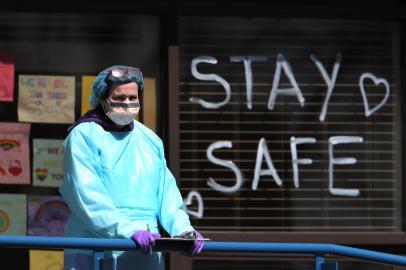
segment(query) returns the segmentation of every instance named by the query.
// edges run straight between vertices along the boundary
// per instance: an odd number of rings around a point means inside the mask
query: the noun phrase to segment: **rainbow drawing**
[[[9,218],[7,214],[7,213],[2,210],[0,210],[0,233],[2,233],[6,231],[9,227],[10,223]]]
[[[64,201],[56,200],[51,200],[41,205],[35,214],[33,220],[46,223],[50,223],[51,221],[55,221],[66,222],[68,217],[69,212],[69,208],[68,207]]]
[[[19,148],[20,146],[20,145],[19,141],[10,139],[0,139],[0,149],[2,149],[4,151],[8,151],[14,148]]]
[[[39,168],[36,168],[34,172],[37,178],[42,181],[47,177],[48,173],[48,169],[44,168],[43,169]]]

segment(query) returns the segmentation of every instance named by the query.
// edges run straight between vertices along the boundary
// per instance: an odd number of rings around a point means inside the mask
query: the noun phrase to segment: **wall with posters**
[[[119,16],[105,16],[101,14],[59,14],[10,12],[2,14],[0,22],[0,121],[0,235],[63,236],[63,229],[69,214],[69,209],[57,191],[63,180],[63,142],[67,134],[67,128],[90,108],[88,101],[92,81],[99,72],[108,66],[119,64],[140,67],[145,77],[145,93],[142,97],[145,106],[149,106],[149,114],[144,121],[143,110],[138,119],[153,129],[157,129],[156,118],[156,88],[160,83],[159,35],[160,27],[156,16]],[[61,251],[53,252],[30,250],[1,250],[0,260],[9,261],[13,268],[8,269],[29,269],[33,270],[54,269],[61,269],[63,262]]]

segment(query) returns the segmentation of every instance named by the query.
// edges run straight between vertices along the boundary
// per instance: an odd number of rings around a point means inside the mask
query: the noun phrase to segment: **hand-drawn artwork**
[[[29,257],[30,265],[29,269],[32,270],[63,270],[64,260],[64,252],[62,251],[37,250],[29,250]]]
[[[326,70],[318,58],[313,54],[312,53],[310,57],[314,63],[315,63],[327,85],[327,94],[325,98],[319,118],[320,121],[324,121],[326,116],[329,101],[331,97],[336,81],[338,73],[342,59],[342,57],[341,53],[337,53],[331,77],[330,78]]]
[[[186,199],[184,201],[184,208],[186,212],[192,216],[199,218],[202,218],[203,216],[204,207],[202,198],[200,193],[196,191],[190,191]],[[188,209],[187,206],[191,206],[193,198],[197,198],[196,199],[198,203],[198,209],[197,211],[193,211]]]
[[[231,56],[230,58],[230,62],[243,62],[244,64],[244,68],[246,84],[247,109],[252,110],[252,87],[253,79],[251,63],[254,62],[263,62],[267,61],[267,57],[265,56]]]
[[[4,211],[0,209],[0,234],[4,233],[9,228],[10,224],[10,219],[7,213]]]
[[[313,163],[312,159],[298,159],[297,154],[297,145],[300,144],[311,143],[315,143],[317,139],[308,137],[308,138],[300,138],[291,137],[290,142],[290,146],[292,158],[293,175],[294,185],[297,189],[299,186],[299,175],[298,164],[305,165],[309,165]]]
[[[227,104],[231,97],[231,91],[229,83],[224,79],[218,75],[214,74],[203,74],[197,71],[197,64],[202,63],[217,64],[217,59],[213,57],[209,56],[200,56],[193,59],[191,64],[191,68],[192,74],[195,78],[204,81],[215,81],[221,84],[225,90],[226,96],[224,100],[220,102],[216,103],[212,102],[208,102],[200,98],[193,97],[189,98],[190,102],[199,104],[205,108],[210,109],[217,109]]]
[[[63,140],[49,139],[33,139],[33,186],[40,186],[59,187],[63,180]]]
[[[364,106],[365,116],[368,117],[378,110],[385,104],[389,97],[390,93],[390,88],[389,84],[386,79],[382,78],[377,78],[374,74],[370,73],[367,72],[362,74],[359,79],[359,85],[363,100]],[[364,79],[368,79],[372,80],[375,85],[383,84],[385,87],[385,95],[382,101],[372,109],[369,108],[368,100],[366,94],[364,84]]]
[[[71,76],[51,76],[29,75],[19,75],[19,90],[18,113],[18,117],[19,121],[45,123],[74,123],[74,118],[75,83],[75,77]]]
[[[260,176],[269,175],[271,175],[278,186],[282,186],[282,181],[279,176],[275,168],[270,155],[269,152],[266,140],[265,138],[261,138],[258,144],[258,148],[257,152],[255,168],[254,174],[254,178],[252,184],[252,189],[255,190],[258,188],[258,184],[259,182]],[[265,157],[266,163],[269,169],[265,170],[261,169],[263,158],[264,155]]]
[[[0,183],[7,184],[30,184],[30,172],[29,149],[29,141],[28,143],[30,128],[30,124],[22,123],[0,123]]]
[[[7,54],[2,53],[1,55],[0,53],[0,101],[6,101],[8,102],[13,101],[14,91],[14,74],[15,70],[14,57],[11,53],[5,53]]]
[[[305,104],[305,100],[298,85],[294,76],[293,71],[289,63],[281,53],[277,55],[276,67],[273,81],[272,88],[268,102],[268,109],[273,110],[275,102],[277,95],[296,95],[301,106],[303,107]],[[279,88],[279,84],[281,75],[281,70],[283,69],[292,86],[293,87],[284,89]]]
[[[227,160],[224,160],[214,157],[213,152],[214,150],[225,147],[226,148],[232,148],[232,141],[219,141],[214,143],[209,146],[206,152],[208,158],[212,163],[229,168],[233,171],[236,176],[236,182],[234,186],[230,187],[223,186],[217,183],[214,179],[210,177],[207,182],[208,186],[209,186],[216,190],[220,192],[227,193],[233,193],[239,190],[242,185],[244,181],[244,178],[241,173],[237,165],[231,161]]]
[[[22,171],[21,161],[16,159],[17,160],[10,160],[9,162],[9,166],[8,170],[11,175],[16,176],[20,175]]]
[[[36,168],[34,171],[34,173],[35,177],[39,179],[40,181],[40,182],[44,180],[45,180],[48,175],[48,169],[44,168],[40,169],[42,168]]]
[[[19,141],[15,140],[7,139],[3,139],[1,140],[0,141],[0,149],[4,151],[6,151],[10,150],[14,148],[19,148],[20,146],[20,145]],[[21,149],[18,150],[21,151]]]
[[[333,149],[334,145],[348,143],[362,143],[364,138],[357,136],[333,136],[329,138],[329,189],[330,193],[334,195],[349,196],[355,197],[359,195],[359,189],[350,189],[334,188],[334,165],[338,165],[355,164],[357,159],[351,157],[341,158],[334,158]]]
[[[2,193],[0,196],[0,235],[26,235],[27,218],[26,203],[26,194],[8,194]]]
[[[29,216],[28,223],[28,235],[43,236],[64,236],[64,228],[69,216],[69,208],[61,197],[57,196],[44,196],[30,195],[28,198],[28,212]]]
[[[82,76],[82,82],[81,101],[81,115],[85,114],[85,113],[91,109],[92,109],[89,102],[89,97],[91,93],[92,89],[92,83],[96,77],[97,76],[92,76],[84,75],[86,76]]]

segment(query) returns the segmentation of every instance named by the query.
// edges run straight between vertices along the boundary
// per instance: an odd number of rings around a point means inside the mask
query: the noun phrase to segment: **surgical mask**
[[[134,117],[134,116],[138,114],[140,109],[140,104],[137,102],[112,102],[108,99],[104,100],[103,100],[102,104],[106,114],[114,123],[120,126],[128,125],[129,124],[133,121]]]

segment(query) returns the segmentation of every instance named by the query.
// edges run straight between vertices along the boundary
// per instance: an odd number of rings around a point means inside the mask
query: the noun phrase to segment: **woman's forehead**
[[[114,94],[115,95],[119,94],[128,95],[138,95],[138,85],[134,82],[130,82],[132,83],[118,84],[113,85],[111,89],[112,89],[110,94]]]

